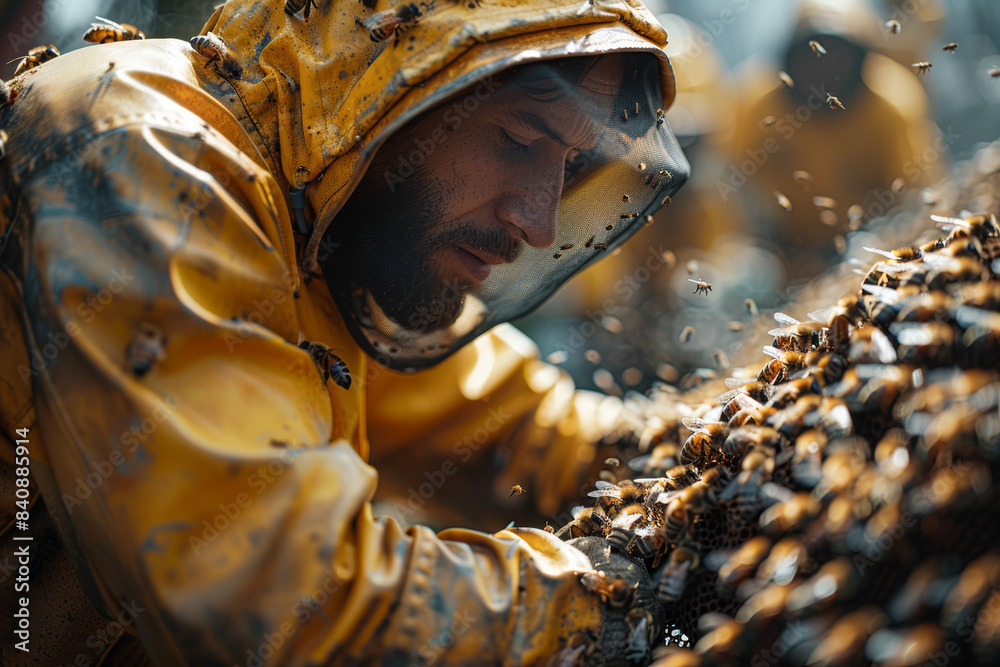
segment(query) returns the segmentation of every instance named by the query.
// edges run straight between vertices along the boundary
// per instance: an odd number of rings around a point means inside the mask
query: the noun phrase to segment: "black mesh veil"
[[[514,68],[480,82],[411,121],[382,145],[361,181],[326,233],[342,250],[323,266],[325,277],[356,340],[382,364],[404,370],[432,366],[493,326],[517,318],[538,306],[575,273],[628,239],[686,180],[690,169],[663,116],[658,59],[643,53],[616,53],[598,56],[563,58]]]

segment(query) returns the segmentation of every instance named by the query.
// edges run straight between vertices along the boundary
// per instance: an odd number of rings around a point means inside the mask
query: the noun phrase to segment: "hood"
[[[280,170],[292,187],[304,188],[312,227],[301,263],[308,270],[318,270],[317,254],[323,233],[356,186],[380,144],[414,117],[486,76],[519,64],[568,56],[623,52],[650,52],[659,58],[663,108],[667,110],[675,95],[674,77],[663,49],[668,40],[664,30],[639,0],[593,1],[435,0],[417,5],[422,16],[395,39],[374,42],[361,22],[380,12],[395,12],[408,3],[377,1],[371,9],[357,0],[322,0],[287,3],[309,5],[309,13],[288,13],[282,0],[232,0],[219,7],[202,30],[223,37],[243,70],[241,79],[231,81],[274,168]]]

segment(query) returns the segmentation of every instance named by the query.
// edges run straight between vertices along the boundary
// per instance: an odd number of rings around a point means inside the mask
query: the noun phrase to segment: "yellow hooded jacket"
[[[638,1],[434,1],[394,47],[392,38],[377,44],[353,19],[392,9],[384,0],[370,10],[354,0],[316,2],[307,21],[277,0],[235,0],[220,7],[204,28],[225,39],[242,75],[178,40],[153,40],[96,45],[67,53],[10,81],[12,101],[0,108],[6,155],[0,165],[3,245],[0,278],[0,419],[11,442],[17,428],[27,428],[32,472],[92,601],[108,616],[132,613],[130,625],[157,664],[531,664],[550,656],[576,631],[600,632],[598,599],[581,588],[577,573],[591,568],[585,556],[544,531],[514,528],[491,535],[465,530],[408,529],[370,510],[378,474],[368,463],[370,444],[399,458],[435,451],[457,468],[465,463],[457,443],[507,442],[509,479],[526,484],[547,513],[578,488],[580,471],[593,456],[593,444],[615,424],[614,400],[574,391],[567,375],[540,362],[532,345],[510,327],[498,327],[433,369],[410,376],[388,371],[366,358],[352,340],[323,281],[304,279],[318,271],[323,234],[383,139],[424,109],[511,64],[568,55],[642,50],[660,57],[665,109],[674,95],[663,30]],[[345,362],[355,380],[348,391],[323,379],[299,341],[322,341]],[[311,235],[296,238],[288,187],[304,187]]]

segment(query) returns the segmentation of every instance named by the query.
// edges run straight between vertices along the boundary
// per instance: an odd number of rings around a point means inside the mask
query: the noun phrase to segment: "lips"
[[[455,245],[453,248],[456,255],[460,262],[467,270],[473,279],[479,282],[484,281],[490,274],[492,266],[506,263],[506,260],[477,249],[468,249],[464,247]]]

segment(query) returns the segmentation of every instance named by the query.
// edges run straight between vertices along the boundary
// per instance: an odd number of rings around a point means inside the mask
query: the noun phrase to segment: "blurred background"
[[[612,392],[686,389],[730,369],[774,323],[772,315],[822,282],[855,291],[862,271],[878,258],[864,247],[890,249],[924,231],[934,235],[930,214],[958,215],[956,179],[969,170],[991,173],[1000,167],[1000,80],[989,73],[1000,64],[1000,1],[984,0],[650,0],[645,2],[667,29],[679,93],[667,116],[692,165],[692,178],[667,209],[621,250],[581,274],[538,311],[516,323],[538,342],[545,356],[569,370],[580,387]],[[80,37],[96,15],[140,27],[149,38],[189,38],[198,32],[218,3],[200,0],[32,0],[0,3],[3,60],[7,79],[30,47],[51,42],[64,52],[85,46]],[[712,283],[710,295],[695,295],[693,279]],[[995,200],[973,200],[982,212],[998,212]],[[807,312],[788,312],[805,321]],[[931,63],[924,73],[914,63]]]

